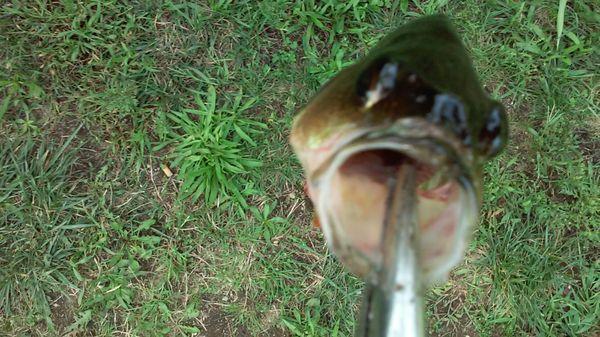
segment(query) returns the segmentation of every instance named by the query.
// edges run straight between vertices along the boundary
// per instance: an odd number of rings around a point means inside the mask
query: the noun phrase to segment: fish
[[[390,209],[399,207],[410,215],[405,222],[414,220],[415,231],[402,244],[412,245],[418,263],[419,283],[426,287],[446,280],[451,269],[461,261],[479,216],[482,200],[483,166],[506,146],[508,139],[508,121],[503,105],[490,97],[481,84],[465,46],[449,18],[443,15],[431,15],[410,21],[386,36],[360,60],[342,70],[326,83],[299,111],[293,120],[289,140],[305,174],[307,195],[314,206],[315,217],[332,252],[354,274],[376,283],[386,265],[387,244],[400,245],[400,241],[389,240]],[[406,191],[398,183],[412,186]]]

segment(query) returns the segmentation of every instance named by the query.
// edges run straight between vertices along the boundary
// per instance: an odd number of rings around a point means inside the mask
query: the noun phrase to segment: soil
[[[50,302],[51,314],[51,318],[56,330],[58,335],[62,335],[66,331],[67,327],[75,321],[74,316],[73,307],[75,300],[68,297],[62,294],[58,294],[56,298]]]
[[[203,321],[203,326],[206,328],[200,336],[205,337],[221,337],[225,336],[248,337],[253,337],[253,335],[245,326],[233,326],[231,323],[231,318],[227,316],[224,312],[216,308],[211,308],[208,312]],[[268,329],[266,332],[260,334],[261,337],[289,337],[288,333],[276,327]]]
[[[594,165],[600,164],[600,138],[597,133],[595,138],[593,135],[595,130],[590,131],[585,129],[579,129],[575,130],[575,134],[579,142],[579,148],[586,162],[590,163]]]

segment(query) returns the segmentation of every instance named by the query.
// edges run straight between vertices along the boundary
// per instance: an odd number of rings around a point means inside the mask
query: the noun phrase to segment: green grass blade
[[[557,15],[556,30],[557,34],[556,47],[558,49],[563,32],[564,24],[565,12],[567,1],[568,0],[559,0],[558,12]]]

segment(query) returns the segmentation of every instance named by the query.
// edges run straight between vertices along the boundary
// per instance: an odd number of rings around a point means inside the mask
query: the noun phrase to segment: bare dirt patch
[[[55,326],[58,335],[62,335],[66,330],[68,326],[74,322],[74,306],[76,302],[75,300],[63,294],[59,294],[54,300],[50,302],[51,315],[51,319]]]
[[[597,132],[594,136],[594,131],[590,131],[585,129],[579,129],[575,130],[575,134],[579,142],[579,148],[582,154],[585,161],[590,163],[596,165],[600,164],[600,136]]]
[[[202,323],[202,327],[204,330],[201,336],[206,337],[221,337],[225,336],[248,337],[254,337],[255,335],[251,333],[249,329],[243,326],[233,324],[233,318],[225,313],[221,310],[213,307],[208,312],[204,318]],[[273,327],[260,334],[261,337],[289,337],[290,335],[285,331],[277,327]]]
[[[208,337],[236,336],[243,337],[251,337],[251,335],[247,329],[243,326],[237,327],[232,323],[230,318],[224,313],[217,309],[211,309],[206,315],[203,321],[203,326],[205,329],[203,336]]]

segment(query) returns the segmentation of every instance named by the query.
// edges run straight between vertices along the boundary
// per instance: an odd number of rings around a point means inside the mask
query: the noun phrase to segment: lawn
[[[430,336],[598,336],[600,332],[600,81],[600,5],[595,1],[387,1],[184,1],[170,0],[134,1],[14,0],[3,2],[0,13],[0,336],[352,336],[355,314],[361,297],[362,281],[347,273],[327,250],[321,233],[310,225],[311,208],[302,191],[302,171],[287,142],[292,117],[326,80],[361,56],[392,28],[424,14],[446,13],[456,25],[472,55],[478,73],[491,95],[505,103],[510,119],[510,144],[504,152],[486,166],[484,201],[481,220],[463,263],[454,270],[448,283],[432,289],[427,295]]]

